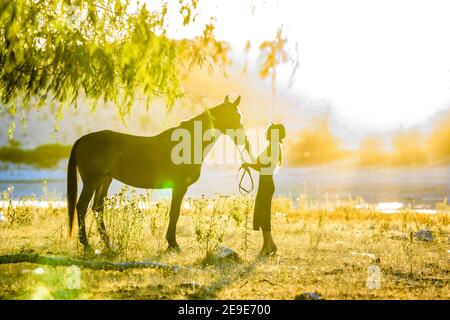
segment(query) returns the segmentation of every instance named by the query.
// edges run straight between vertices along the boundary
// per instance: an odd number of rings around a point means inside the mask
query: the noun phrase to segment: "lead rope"
[[[254,187],[254,182],[249,168],[242,165],[239,169],[238,172],[237,176],[238,180],[239,191],[241,195],[246,195],[253,191]],[[246,189],[246,188],[242,186],[242,183],[246,174],[248,174],[251,183],[251,187],[250,189]],[[243,169],[243,172],[239,180],[239,174]]]
[[[254,187],[254,183],[252,175],[249,168],[248,167],[244,167],[244,164],[242,164],[237,173],[237,178],[239,189],[239,193],[242,195],[246,195],[253,191]],[[251,187],[250,189],[246,189],[246,188],[242,186],[242,184],[246,174],[248,174],[251,183]],[[237,148],[241,156],[241,160],[245,160],[241,151],[239,148]],[[239,175],[242,170],[243,170],[242,174],[239,180]]]

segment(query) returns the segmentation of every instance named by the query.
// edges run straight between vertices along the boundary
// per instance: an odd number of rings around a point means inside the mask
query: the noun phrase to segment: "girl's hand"
[[[250,168],[256,171],[260,171],[260,165],[258,164],[247,163],[243,163],[241,166],[244,170],[248,170]]]

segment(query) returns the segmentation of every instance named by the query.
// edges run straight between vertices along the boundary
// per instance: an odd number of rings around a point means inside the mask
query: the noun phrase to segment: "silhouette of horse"
[[[133,187],[151,189],[172,189],[172,194],[169,223],[166,236],[168,243],[168,250],[179,249],[176,239],[176,227],[179,216],[180,206],[189,186],[199,179],[204,158],[216,140],[214,134],[209,140],[203,138],[204,131],[214,128],[219,133],[231,135],[229,129],[238,129],[243,134],[240,112],[238,108],[240,96],[232,103],[227,95],[223,103],[181,123],[178,127],[171,128],[155,136],[147,137],[130,135],[107,130],[95,132],[82,136],[73,145],[68,163],[67,182],[67,197],[69,220],[69,235],[72,234],[76,208],[78,223],[78,237],[85,250],[92,250],[87,240],[85,225],[85,218],[89,202],[94,194],[94,199],[92,209],[97,212],[96,217],[98,230],[106,247],[109,248],[109,241],[102,215],[104,201],[113,178]],[[191,138],[200,133],[201,139],[202,153],[198,159],[198,152],[191,152],[182,156],[191,160],[196,157],[197,161],[175,164],[172,158],[172,151],[179,141],[173,141],[174,132],[188,132]],[[77,203],[77,167],[83,183],[83,187]],[[234,134],[232,139],[236,145],[243,145],[242,141]],[[195,150],[195,140],[190,138],[191,150]],[[248,141],[244,133],[245,147],[249,153]],[[196,131],[200,122],[201,132]]]

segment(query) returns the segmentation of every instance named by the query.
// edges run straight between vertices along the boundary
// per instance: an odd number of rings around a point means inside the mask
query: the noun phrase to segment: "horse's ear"
[[[239,105],[241,98],[240,94],[233,103],[234,106],[237,107]]]
[[[224,100],[225,103],[228,103],[229,101],[229,95],[226,95],[226,96]]]

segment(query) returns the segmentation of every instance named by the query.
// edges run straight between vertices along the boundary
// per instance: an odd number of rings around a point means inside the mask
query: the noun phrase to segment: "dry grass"
[[[449,246],[450,226],[449,206],[443,203],[439,207],[439,213],[434,215],[415,214],[405,211],[399,214],[388,215],[365,209],[356,209],[350,204],[329,210],[311,208],[301,203],[296,210],[291,201],[280,198],[274,202],[273,233],[279,248],[278,257],[260,260],[256,258],[261,244],[260,234],[251,230],[250,198],[219,198],[188,200],[183,208],[178,227],[178,240],[183,251],[179,253],[165,253],[164,233],[167,223],[167,202],[163,202],[146,209],[137,209],[135,197],[126,201],[127,212],[114,212],[122,217],[114,220],[115,226],[113,231],[110,216],[109,231],[116,234],[115,241],[126,241],[113,256],[100,254],[95,259],[104,260],[152,260],[190,267],[190,270],[173,272],[155,270],[103,271],[81,269],[81,289],[67,290],[67,268],[43,266],[40,275],[32,271],[40,266],[29,264],[0,265],[0,299],[30,299],[34,298],[55,299],[292,299],[301,292],[317,291],[325,299],[450,299],[450,261]],[[38,253],[82,257],[82,250],[75,239],[66,239],[66,211],[61,209],[20,208],[14,216],[24,216],[16,222],[0,222],[0,255],[33,250]],[[205,255],[219,244],[236,250],[245,260],[240,264],[202,265]],[[381,268],[381,289],[369,289],[366,284],[369,266],[375,264]],[[97,232],[94,219],[90,213],[88,220],[89,238],[96,249],[103,249]],[[435,240],[428,242],[418,241],[410,237],[412,233],[425,228],[433,231]],[[139,226],[124,220],[141,221],[131,217],[136,212],[143,223]],[[124,226],[138,229],[125,232]],[[199,228],[208,233],[199,235]],[[124,231],[127,236],[119,238]]]

